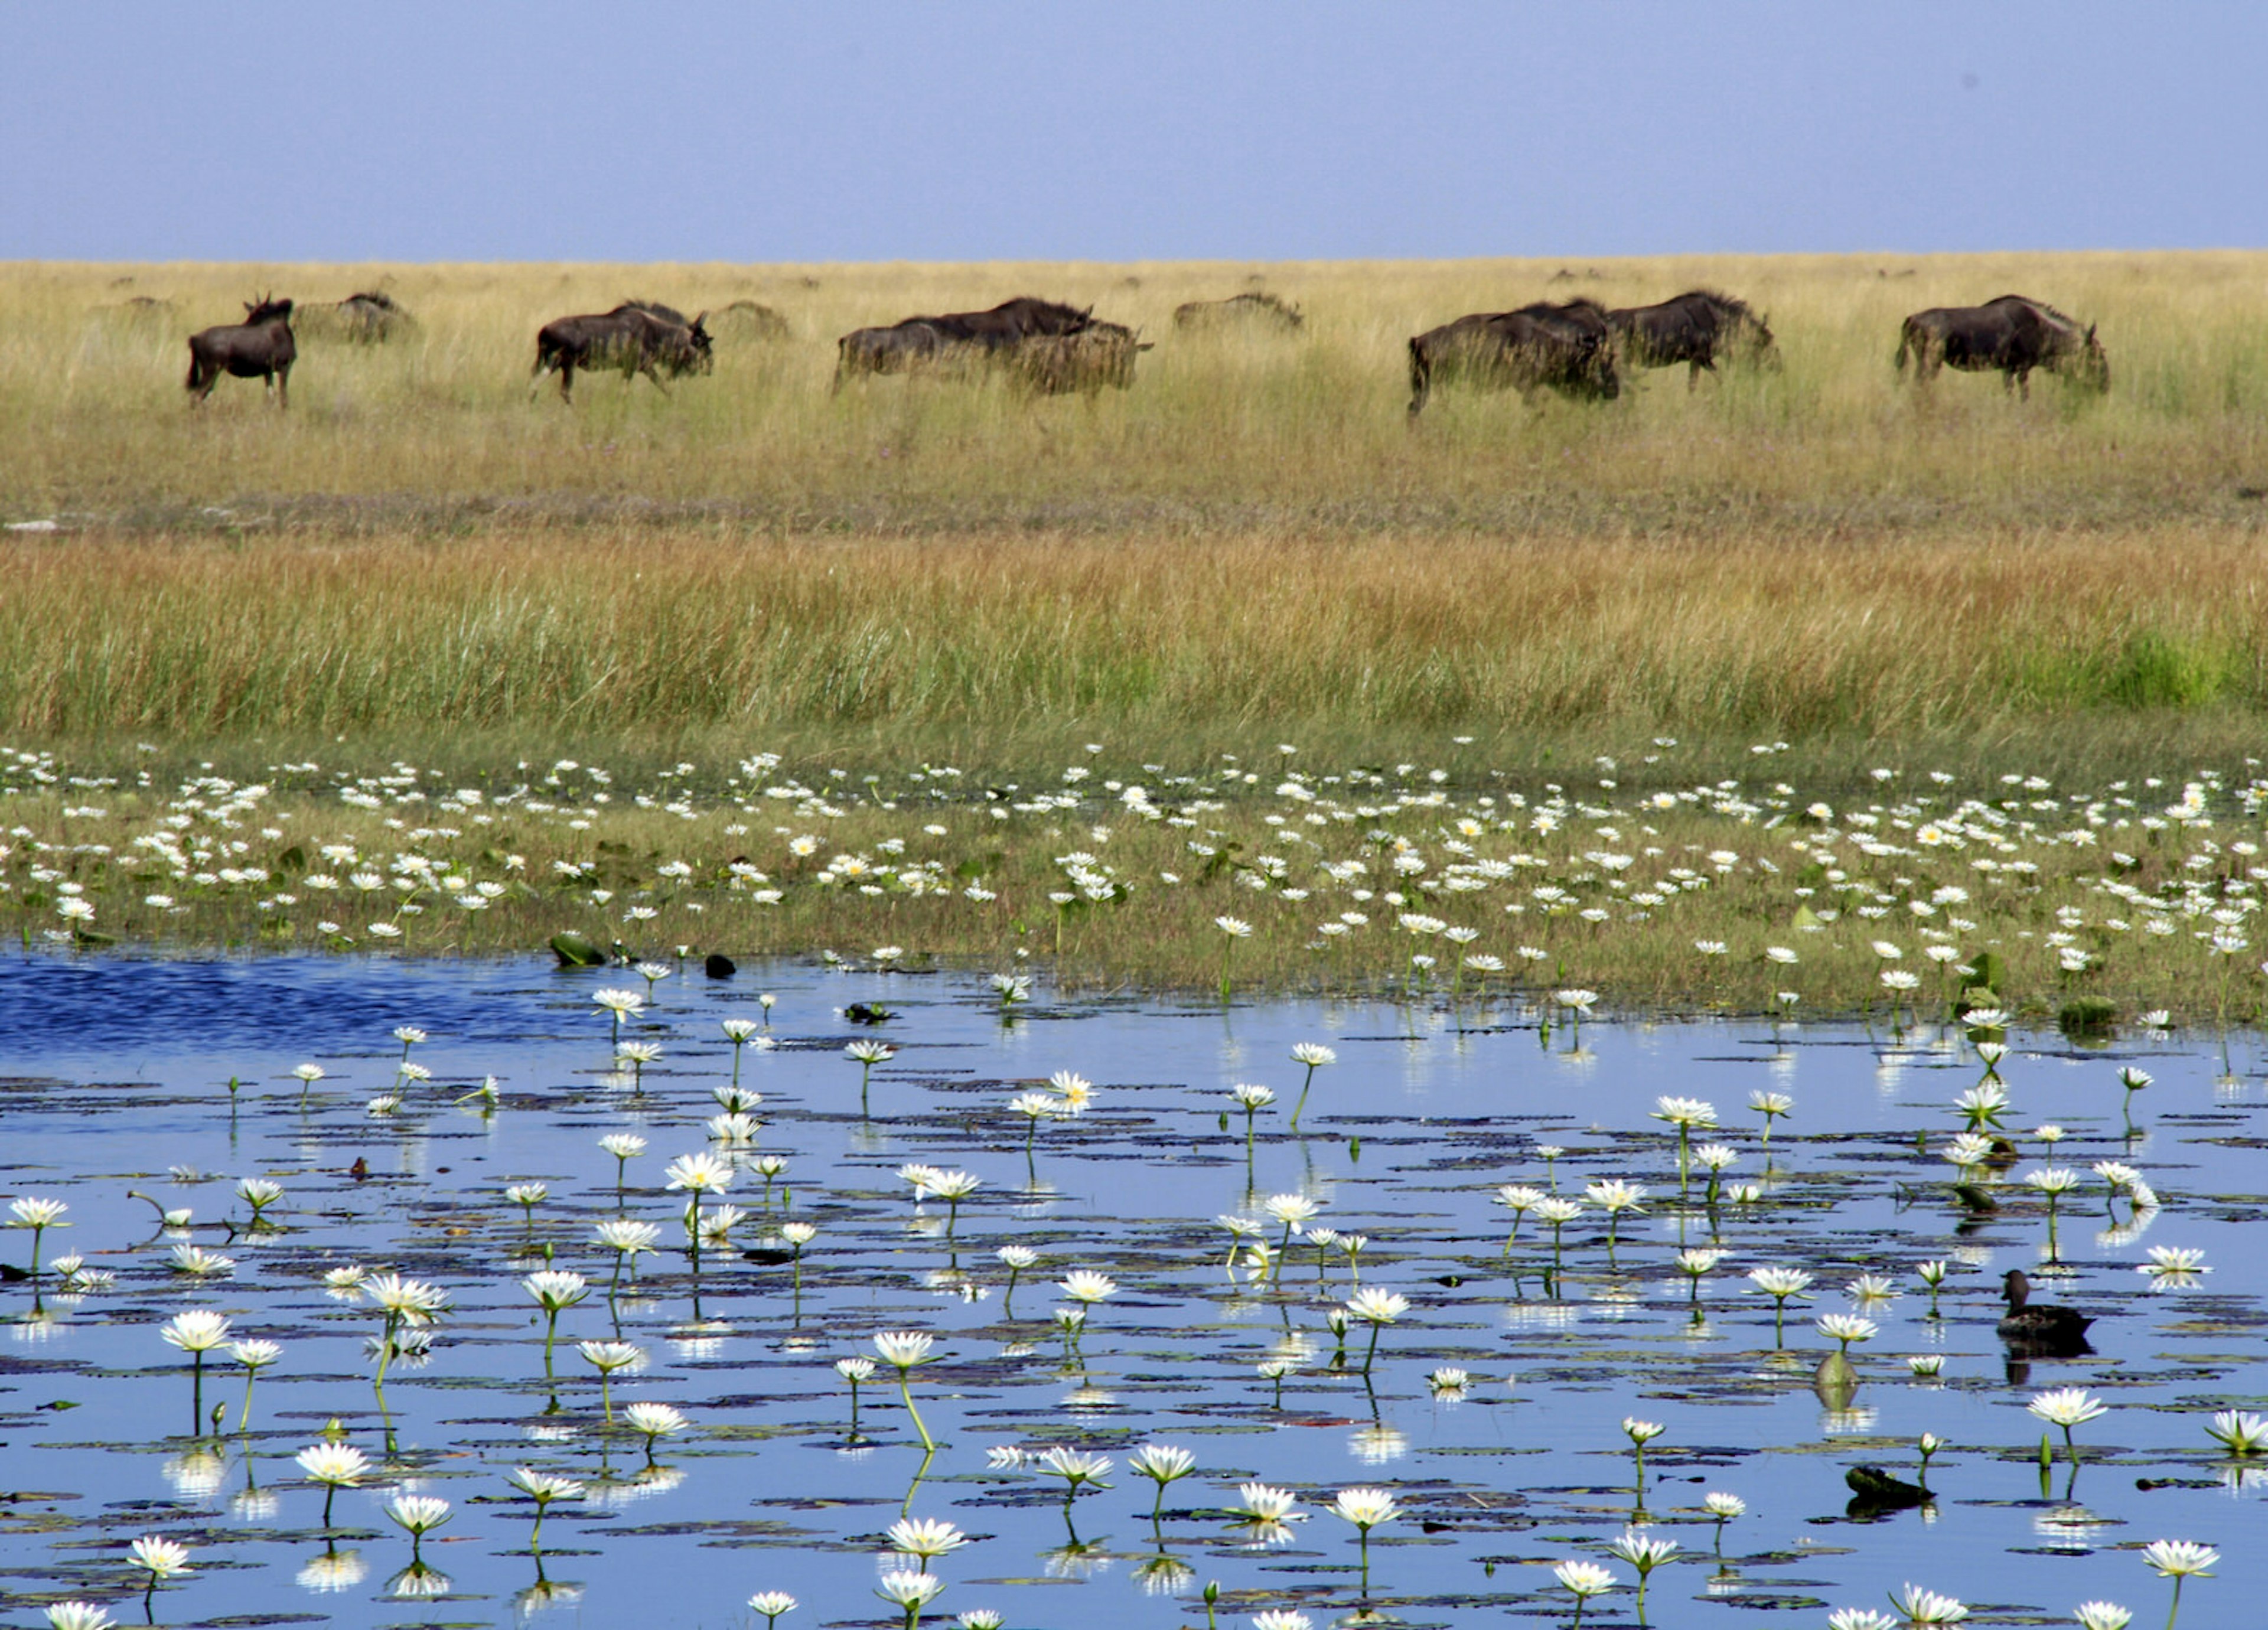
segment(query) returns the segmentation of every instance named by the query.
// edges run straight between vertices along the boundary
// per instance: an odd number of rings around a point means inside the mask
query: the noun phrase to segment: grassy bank
[[[476,731],[521,748],[725,739],[772,748],[907,759],[952,755],[996,768],[1100,734],[1117,746],[1181,756],[1290,730],[1349,753],[1408,754],[1404,741],[1473,734],[1493,763],[1514,744],[1555,741],[1579,759],[1661,733],[1719,740],[2006,739],[2081,759],[2140,724],[2160,747],[2170,716],[2202,747],[2241,745],[2268,690],[2268,623],[2259,541],[2248,527],[2191,525],[2075,535],[2015,529],[1963,538],[1605,540],[1561,537],[1026,536],[751,540],[655,527],[451,537],[11,536],[0,548],[0,728],[24,741],[164,740],[417,743]]]
[[[1997,1003],[2044,1022],[2082,998],[2126,1019],[2163,1007],[2189,1024],[2252,1018],[2264,986],[2251,943],[2268,779],[2251,774],[2067,788],[2015,774],[1975,778],[1886,764],[1833,803],[1779,778],[1770,758],[1745,780],[1684,778],[1690,756],[1667,740],[1631,768],[1596,762],[1563,781],[1494,771],[1454,742],[1401,763],[1336,763],[1287,742],[1259,756],[1146,763],[1100,744],[1041,782],[982,785],[955,764],[801,775],[765,756],[707,767],[689,761],[640,778],[584,760],[504,767],[475,783],[407,763],[361,773],[299,760],[249,784],[204,771],[169,782],[140,753],[110,764],[13,750],[0,761],[0,917],[28,950],[135,941],[306,950],[458,953],[532,948],[563,929],[684,973],[686,955],[814,953],[916,968],[943,960],[1074,984],[1536,997],[1578,986],[1622,1006],[1686,1010],[1941,1012],[1965,984],[1990,983]]]

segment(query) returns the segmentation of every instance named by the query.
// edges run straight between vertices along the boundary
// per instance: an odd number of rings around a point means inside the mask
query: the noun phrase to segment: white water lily
[[[1098,1304],[1116,1293],[1118,1287],[1115,1280],[1106,1274],[1090,1270],[1073,1270],[1058,1283],[1065,1294],[1073,1300],[1086,1304]]]
[[[1256,1480],[1240,1485],[1241,1505],[1236,1508],[1248,1521],[1256,1523],[1280,1523],[1292,1520],[1296,1512],[1296,1496],[1290,1492]]]
[[[747,1604],[751,1610],[766,1619],[768,1630],[774,1625],[778,1618],[795,1609],[799,1604],[795,1597],[781,1591],[758,1592],[748,1599]]]
[[[2220,1560],[2220,1553],[2211,1546],[2191,1541],[2159,1540],[2146,1545],[2141,1553],[2142,1560],[2164,1577],[2210,1576],[2209,1570]]]
[[[1363,1530],[1393,1520],[1401,1514],[1398,1503],[1390,1491],[1373,1486],[1358,1486],[1341,1490],[1327,1511]]]
[[[1556,1564],[1553,1570],[1556,1579],[1581,1602],[1614,1588],[1617,1579],[1611,1570],[1601,1565],[1580,1560],[1571,1560]]]
[[[1926,1626],[1953,1624],[1969,1618],[1969,1609],[1956,1599],[1910,1583],[1904,1585],[1899,1594],[1891,1600],[1910,1624]]]
[[[2205,1430],[2210,1437],[2234,1457],[2250,1457],[2268,1450],[2268,1418],[2245,1412],[2229,1410],[2215,1412]]]
[[[930,1361],[930,1355],[935,1339],[925,1332],[883,1332],[873,1337],[873,1344],[877,1353],[884,1361],[903,1371]]]
[[[891,1525],[885,1536],[892,1550],[920,1559],[925,1572],[927,1563],[969,1543],[968,1536],[952,1523],[938,1519],[902,1518]]]
[[[168,1344],[194,1355],[215,1349],[227,1340],[232,1323],[225,1316],[205,1309],[192,1309],[176,1315],[159,1328],[159,1335]]]
[[[1155,1481],[1160,1487],[1189,1474],[1196,1467],[1196,1457],[1189,1450],[1175,1446],[1151,1443],[1141,1446],[1127,1459],[1128,1469],[1137,1474]]]

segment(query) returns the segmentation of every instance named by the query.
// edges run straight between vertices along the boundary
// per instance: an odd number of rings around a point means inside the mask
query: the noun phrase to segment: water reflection
[[[1157,1603],[1219,1578],[1241,1606],[1297,1602],[1323,1622],[1358,1610],[1324,1508],[1337,1487],[1375,1479],[1428,1516],[1379,1533],[1374,1567],[1423,1557],[1389,1589],[1463,1592],[1477,1614],[1532,1611],[1538,1594],[1491,1558],[1597,1555],[1633,1512],[1624,1415],[1666,1421],[1645,1495],[1661,1532],[1697,1521],[1697,1477],[1749,1499],[1727,1566],[1659,1571],[1649,1606],[1675,1623],[1670,1597],[1874,1599],[1928,1565],[1932,1586],[2051,1612],[2060,1604],[2033,1553],[2110,1552],[2147,1516],[2221,1545],[2228,1600],[2268,1585],[2244,1535],[2268,1472],[2203,1455],[2198,1398],[2257,1397],[2258,1095],[2217,1087],[2218,1059],[2154,1039],[2134,1136],[2119,1117],[2116,1060],[2033,1036],[2001,1060],[2014,1167],[1970,1158],[1970,1205],[1942,1155],[1981,1063],[1957,1035],[1917,1024],[1896,1042],[1831,1025],[1555,1023],[1544,1048],[1509,1007],[1249,1007],[1037,999],[1006,1029],[981,981],[892,973],[890,1036],[922,1066],[880,1073],[864,1125],[835,1009],[874,994],[860,975],[775,967],[777,1048],[734,1055],[717,1021],[755,1012],[747,981],[665,985],[629,1033],[666,1044],[643,1083],[608,1084],[590,991],[627,971],[357,963],[360,990],[235,1014],[147,1074],[203,1082],[230,1035],[249,1090],[140,1088],[142,1117],[105,1115],[92,1066],[11,1096],[8,1132],[66,1150],[52,1177],[107,1293],[7,1291],[29,1441],[93,1513],[165,1498],[218,1533],[305,1532],[291,1561],[239,1545],[182,1616],[304,1611],[306,1597],[367,1589],[389,1499],[415,1486],[454,1503],[449,1564],[385,1576],[389,1597],[476,1592],[526,1618],[559,1607],[614,1623],[651,1616],[657,1576],[695,1617],[727,1619],[755,1587],[797,1591],[813,1623],[873,1617],[847,1569],[900,1514],[949,1519],[983,1538],[947,1570],[954,1580],[994,1577],[1012,1623],[1154,1624]],[[201,1294],[285,1354],[260,1381],[254,1435],[185,1448],[133,1440],[179,1398],[153,1335],[188,1287],[166,1258],[189,1243],[239,1260]],[[2095,1317],[2099,1352],[2012,1369],[1993,1331],[1999,1274],[2040,1254],[2045,1219],[2022,1174],[2049,1159],[2089,1176],[2066,1204],[2058,1299]],[[1006,1438],[1032,1449],[1167,1442],[1198,1457],[1153,1527],[1146,1488],[1081,1496],[1069,1544],[1061,1498],[1024,1457],[988,1468],[984,1448]],[[145,1239],[149,1210],[118,1197],[170,1165],[285,1183],[281,1233],[230,1238],[218,1216]],[[522,1277],[542,1266],[611,1277],[592,1228],[615,1217],[655,1221],[666,1248],[562,1318],[560,1385],[548,1389]],[[2031,1389],[2092,1384],[2113,1404],[2118,1464],[2054,1471],[2043,1498],[2019,1420]],[[357,1285],[326,1277],[349,1263],[444,1283],[456,1300],[432,1331],[405,1331],[379,1414],[365,1342],[379,1321]],[[733,1250],[704,1250],[697,1319],[666,1159],[722,1147],[732,1158]],[[1624,1217],[1614,1252],[1595,1206],[1564,1226],[1564,1271],[1547,1285],[1551,1230],[1530,1215],[1508,1250],[1500,1184],[1573,1196],[1616,1177],[1648,1186],[1646,1219]],[[855,1437],[836,1362],[897,1329],[935,1333],[939,1362],[911,1372],[913,1398],[941,1446],[926,1459],[887,1364],[867,1383]],[[334,1436],[367,1449],[373,1470],[332,1547],[309,1557],[322,1492],[285,1475],[294,1447]],[[1921,1433],[1958,1435],[1917,1515],[1847,1523],[1843,1473],[1865,1463],[1911,1476]],[[1290,1044],[1325,1038],[1339,1051],[1293,1137],[1283,1108],[1219,1127],[1226,1084],[1254,1077],[1295,1089]],[[1061,1067],[1099,1082],[1092,1115],[1041,1129],[1032,1184],[1009,1098]],[[1340,1343],[1327,1322],[1355,1285],[1336,1237],[1365,1237],[1359,1282],[1412,1298],[1366,1374],[1366,1331]],[[1222,1226],[1285,1193],[1322,1206],[1282,1259],[1231,1264]],[[521,1456],[587,1488],[550,1511],[559,1582],[528,1548],[527,1502],[501,1480]],[[1856,1376],[1822,1409],[1814,1317],[1849,1299],[1881,1331],[1852,1349]],[[1049,1283],[1074,1265],[1109,1271],[1123,1287],[1064,1351]],[[988,1185],[954,1216],[933,1199],[911,1217],[894,1169],[911,1161],[967,1168]],[[1670,1092],[1728,1109],[1683,1180],[1653,1105]],[[1221,1514],[1252,1477],[1296,1488],[1304,1523],[1232,1527]],[[357,1019],[380,1006],[423,1024],[431,1081],[398,1081],[395,1050]],[[758,1146],[716,1145],[707,1130],[736,1066],[764,1119]],[[574,1344],[614,1338],[643,1350],[614,1380],[611,1426]],[[1744,1277],[1767,1265],[1813,1272],[1775,1353],[1772,1302]],[[689,1421],[652,1469],[626,1410],[666,1399]],[[2130,1162],[2165,1203],[2107,1203],[2096,1162]],[[797,1300],[776,1252],[787,1220],[813,1222]],[[1748,1099],[1761,1082],[1796,1099],[1765,1144]],[[225,983],[253,1007],[291,965],[247,964]],[[531,1230],[502,1189],[539,1176],[551,1190]],[[598,1139],[636,1126],[652,1144],[624,1174]],[[327,1074],[303,1116],[290,1069],[313,1054]],[[492,1066],[511,1083],[497,1103],[454,1103]],[[1006,1243],[1040,1256],[1006,1304]],[[1704,1244],[1730,1253],[1690,1281],[1675,1254]],[[23,1566],[47,1538],[0,1535],[0,1560]],[[2136,1273],[2158,1244],[2205,1255]],[[391,1122],[363,1114],[372,1094],[400,1090]],[[1924,1560],[1899,1538],[1941,1516]],[[1292,1365],[1277,1409],[1263,1361]],[[1764,1533],[1832,1540],[1778,1552]],[[1915,1269],[1950,1265],[1934,1299]],[[1518,1366],[1521,1405],[1492,1380]]]

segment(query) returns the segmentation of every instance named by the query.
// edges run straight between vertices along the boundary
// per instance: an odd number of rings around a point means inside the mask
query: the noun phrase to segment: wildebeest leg
[[[559,358],[559,366],[563,402],[571,406],[571,384],[574,374],[574,359],[570,356],[562,353]]]
[[[282,364],[275,372],[278,410],[288,409],[288,378],[291,364]]]
[[[2016,375],[2016,381],[2019,388],[2020,401],[2029,402],[2029,369],[2020,369]]]
[[[659,374],[652,358],[648,359],[637,365],[637,372],[644,373],[666,397],[672,394]],[[626,384],[633,382],[631,374],[626,370]]]

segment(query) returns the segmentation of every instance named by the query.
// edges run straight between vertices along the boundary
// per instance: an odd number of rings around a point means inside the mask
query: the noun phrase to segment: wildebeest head
[[[288,298],[278,300],[268,294],[262,294],[256,300],[244,303],[247,314],[245,326],[252,326],[276,320],[288,321],[293,310],[293,301]]]
[[[1766,315],[1750,313],[1743,334],[1750,358],[1771,371],[1778,372],[1783,367],[1782,358]]]
[[[2080,385],[2101,392],[2107,392],[2111,382],[2107,355],[2097,336],[2096,325],[2089,324],[2085,330],[2073,365],[2073,379]]]
[[[676,348],[672,357],[673,368],[679,373],[692,372],[705,374],[712,372],[714,365],[713,337],[704,326],[707,313],[703,310],[683,328],[681,346]]]

